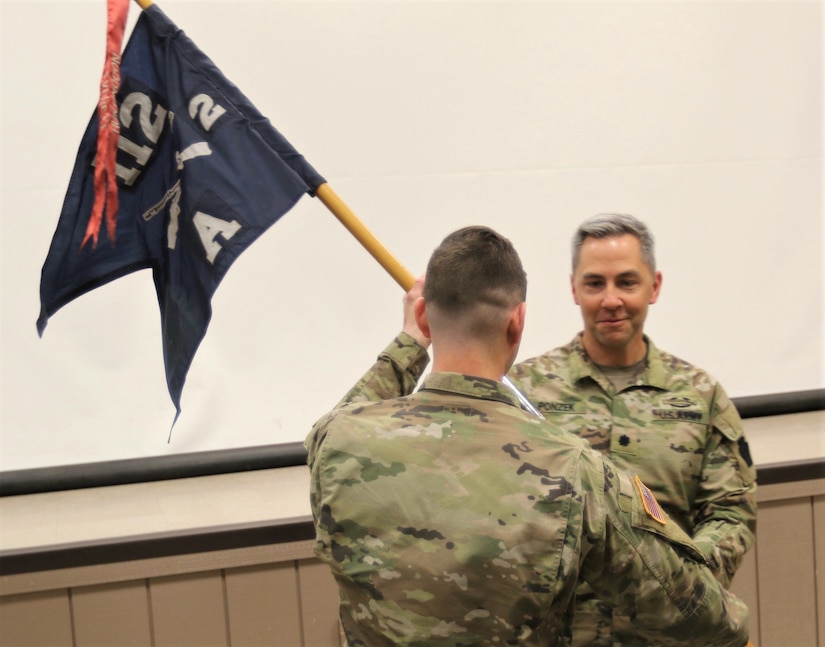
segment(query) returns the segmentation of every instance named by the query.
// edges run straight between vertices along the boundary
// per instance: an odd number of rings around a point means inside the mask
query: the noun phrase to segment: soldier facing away
[[[581,224],[573,236],[571,285],[574,300],[581,310],[584,328],[570,343],[514,365],[508,374],[548,420],[588,440],[595,449],[609,454],[614,464],[638,476],[654,492],[663,509],[692,538],[710,564],[716,578],[727,588],[747,551],[753,546],[756,527],[756,475],[739,415],[719,382],[701,369],[657,348],[643,332],[648,308],[658,300],[663,276],[657,269],[652,235],[644,223],[627,214],[598,214]],[[411,313],[412,290],[405,298],[404,328],[346,400],[387,398],[412,392],[427,365],[430,340],[420,332]],[[573,629],[573,647],[647,647],[658,645],[637,634],[630,618],[600,598],[584,582],[578,591]]]
[[[747,642],[747,608],[715,580],[700,549],[662,509],[642,481],[625,474],[583,440],[522,410],[514,393],[500,382],[516,357],[525,321],[526,276],[512,244],[489,228],[469,227],[450,234],[431,256],[422,298],[413,289],[408,296],[419,331],[433,342],[433,369],[415,394],[375,401],[388,366],[396,366],[403,349],[393,344],[338,407],[318,421],[306,440],[311,477],[311,501],[316,530],[316,554],[331,567],[340,590],[340,618],[349,646],[568,645],[576,581],[585,580],[596,594],[632,619],[637,632],[659,645],[742,646]],[[402,366],[395,378],[401,382],[409,366]]]

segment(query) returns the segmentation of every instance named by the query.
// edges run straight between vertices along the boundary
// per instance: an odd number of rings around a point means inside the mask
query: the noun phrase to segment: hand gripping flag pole
[[[367,250],[405,291],[411,289],[415,281],[414,277],[386,248],[359,219],[327,183],[323,183],[316,190],[316,195],[350,232]],[[545,418],[529,400],[512,382],[505,374],[502,380],[504,384],[514,392],[525,409],[541,419]]]
[[[316,190],[316,195],[350,232],[382,266],[405,291],[411,289],[415,281],[414,277],[381,243],[328,185],[324,182]],[[506,375],[502,379],[503,383],[515,393],[522,407],[537,417],[545,419],[529,400],[512,382]]]

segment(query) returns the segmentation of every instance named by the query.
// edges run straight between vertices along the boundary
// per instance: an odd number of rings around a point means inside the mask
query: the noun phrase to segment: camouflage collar
[[[502,383],[490,379],[456,373],[444,372],[427,374],[419,390],[436,391],[457,394],[462,396],[500,402],[521,408],[516,395]]]
[[[601,372],[587,354],[582,342],[582,333],[580,332],[572,341],[570,345],[571,349],[569,364],[571,373],[571,377],[574,382],[588,377],[600,383]],[[647,368],[639,375],[638,383],[647,385],[662,389],[667,391],[667,376],[660,353],[650,338],[645,335],[644,338],[648,346],[647,357]]]

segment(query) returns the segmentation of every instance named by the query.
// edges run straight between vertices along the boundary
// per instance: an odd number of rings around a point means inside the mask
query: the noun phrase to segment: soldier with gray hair
[[[675,523],[691,536],[723,586],[728,587],[746,552],[753,546],[756,526],[756,475],[739,415],[720,383],[705,371],[656,347],[643,330],[649,306],[658,300],[663,278],[656,265],[653,236],[645,224],[629,214],[599,214],[585,221],[573,235],[571,289],[575,303],[580,307],[584,328],[570,343],[514,365],[508,376],[549,421],[587,440],[594,448],[609,455],[616,465],[640,477]],[[410,306],[416,287],[405,298],[404,329],[347,397],[367,399],[411,393],[427,365],[429,340],[416,326]],[[599,597],[585,582],[578,591],[573,628],[573,647],[645,647],[662,643],[646,639],[635,630],[633,618]]]
[[[374,394],[385,387],[388,366],[397,385],[412,366],[403,363],[404,348],[394,342],[339,406],[316,423],[306,441],[311,477],[311,501],[316,530],[316,555],[329,565],[339,586],[341,623],[349,646],[567,645],[576,583],[585,580],[602,599],[632,618],[640,634],[658,645],[741,646],[747,642],[747,608],[715,580],[700,549],[662,510],[644,482],[622,472],[580,438],[522,409],[515,394],[501,382],[518,353],[525,320],[526,276],[511,242],[486,227],[467,227],[447,236],[431,256],[422,293],[420,280],[404,300],[415,321],[415,332],[433,341],[433,368],[416,393],[380,401]]]
[[[638,475],[650,487],[665,510],[696,543],[710,563],[719,582],[728,587],[747,550],[753,546],[756,526],[756,478],[741,419],[722,386],[709,373],[660,349],[643,332],[649,305],[656,303],[662,286],[662,275],[656,265],[653,235],[642,221],[628,214],[598,214],[583,222],[573,236],[571,290],[583,317],[584,331],[566,345],[516,365],[510,376],[547,418],[588,440],[593,447],[609,455],[617,466]],[[652,644],[634,631],[631,619],[599,598],[585,583],[578,590],[573,632],[573,647],[644,647]]]

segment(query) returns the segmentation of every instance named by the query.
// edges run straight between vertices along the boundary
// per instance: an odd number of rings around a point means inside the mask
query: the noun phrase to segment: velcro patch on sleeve
[[[663,525],[667,525],[667,519],[664,512],[659,505],[654,495],[648,487],[643,484],[637,474],[635,480],[636,485],[640,493],[645,511],[654,520]]]

